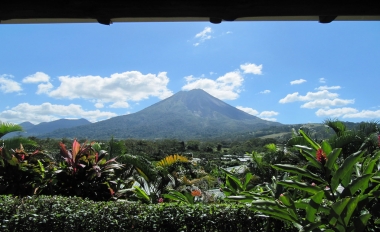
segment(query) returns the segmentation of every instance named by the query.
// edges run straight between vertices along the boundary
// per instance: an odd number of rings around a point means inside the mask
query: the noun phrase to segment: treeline
[[[136,155],[143,156],[149,160],[153,161],[162,159],[164,157],[171,154],[191,154],[195,157],[210,157],[229,154],[234,155],[241,156],[248,152],[249,154],[253,151],[260,152],[265,150],[264,145],[272,143],[278,143],[277,139],[269,138],[262,139],[260,138],[253,138],[246,140],[216,140],[204,141],[196,140],[182,141],[175,139],[149,140],[130,139],[118,140],[112,138],[109,140],[97,141],[101,145],[103,149],[108,151],[110,157],[115,157],[124,154]],[[73,140],[64,138],[60,139],[54,139],[48,138],[44,139],[33,137],[28,138],[35,143],[30,146],[30,150],[37,149],[48,151],[52,155],[59,153],[59,143],[62,142],[65,144],[71,144]],[[83,139],[79,139],[78,142],[83,143],[87,141]],[[27,150],[28,146],[24,145]]]

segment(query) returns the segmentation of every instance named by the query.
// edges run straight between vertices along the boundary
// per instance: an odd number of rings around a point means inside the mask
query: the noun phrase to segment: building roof
[[[25,23],[64,23],[71,22],[75,23],[86,22],[97,22],[108,25],[114,22],[146,22],[169,21],[209,21],[213,23],[219,23],[223,21],[261,21],[314,20],[323,23],[328,23],[334,20],[380,20],[380,8],[376,1],[354,1],[350,0],[344,1],[328,1],[324,0],[316,1],[308,1],[260,0],[233,0],[228,1],[212,0],[137,0],[124,1],[114,0],[101,1],[93,0],[56,0],[52,1],[30,0],[14,0],[10,1],[2,1],[0,9],[0,24]]]

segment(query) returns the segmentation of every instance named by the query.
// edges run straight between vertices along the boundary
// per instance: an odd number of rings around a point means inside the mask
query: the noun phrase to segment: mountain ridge
[[[124,139],[127,138],[152,139],[168,138],[187,139],[210,137],[215,135],[242,131],[252,131],[256,129],[271,126],[281,125],[280,123],[263,120],[238,109],[214,97],[202,90],[197,89],[188,91],[181,91],[136,113],[118,116],[109,119],[94,123],[66,129],[60,129],[43,135],[40,137],[50,137],[54,138],[71,137],[98,139],[108,139],[112,137]]]
[[[87,120],[82,118],[80,119],[60,119],[48,122],[42,122],[38,124],[34,124],[28,121],[18,124],[23,128],[23,132],[13,132],[8,134],[3,137],[5,138],[11,138],[17,136],[28,136],[26,137],[35,136],[40,136],[47,133],[50,133],[58,129],[66,129],[78,126],[91,124],[92,123]]]

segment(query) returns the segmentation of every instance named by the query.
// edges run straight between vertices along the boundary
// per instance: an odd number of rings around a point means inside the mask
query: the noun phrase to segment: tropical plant
[[[189,188],[185,190],[187,191],[182,192],[174,190],[169,191],[169,193],[163,195],[164,198],[169,199],[176,202],[181,202],[187,204],[194,204],[201,201],[202,193],[202,192],[200,189],[196,188]]]
[[[41,192],[44,187],[52,180],[54,174],[55,168],[53,164],[53,159],[49,156],[41,151],[37,150],[29,153],[25,151],[21,143],[20,147],[14,150],[3,147],[0,147],[0,193],[5,194],[12,194],[22,196],[37,194]]]
[[[249,195],[251,194],[251,190],[253,186],[249,184],[251,180],[255,176],[251,173],[246,173],[245,177],[243,181],[241,181],[235,176],[231,173],[227,171],[224,170],[226,174],[226,179],[225,184],[222,185],[221,188],[223,192],[226,196],[234,196]]]
[[[21,131],[23,130],[21,126],[16,124],[11,123],[3,122],[0,121],[0,138],[1,138],[5,135],[12,132]]]
[[[277,181],[277,185],[283,186],[285,190],[279,197],[274,197],[267,194],[259,194],[253,193],[248,196],[229,196],[230,199],[241,199],[245,201],[252,199],[251,209],[267,216],[290,222],[301,231],[363,231],[369,223],[373,224],[372,212],[374,212],[372,205],[377,203],[377,199],[380,194],[380,180],[378,167],[379,163],[380,151],[371,154],[366,150],[359,150],[345,158],[342,154],[342,148],[333,148],[326,140],[319,144],[313,140],[304,132],[300,129],[299,133],[309,145],[295,145],[308,162],[306,166],[302,167],[286,164],[276,164],[271,167],[275,169],[290,174],[285,180]]]
[[[100,145],[94,142],[88,143],[84,142],[81,146],[75,139],[71,149],[67,149],[65,144],[60,143],[60,153],[66,162],[61,162],[59,165],[60,169],[57,173],[57,182],[52,183],[56,194],[71,196],[87,197],[94,200],[103,200],[111,198],[115,192],[111,185],[116,185],[115,182],[116,178],[115,169],[120,169],[124,166],[116,161],[116,157],[108,160],[105,157],[109,154],[105,151],[100,149]]]

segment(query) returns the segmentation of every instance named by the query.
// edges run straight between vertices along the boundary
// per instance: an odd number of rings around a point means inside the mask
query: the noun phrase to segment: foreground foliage
[[[40,150],[27,150],[21,145],[15,150],[5,146],[0,147],[0,194],[9,194],[20,197],[29,196],[28,198],[7,197],[3,196],[0,200],[0,221],[5,231],[34,231],[34,225],[40,231],[56,229],[63,230],[118,231],[122,230],[151,231],[269,231],[291,230],[308,231],[376,231],[380,229],[380,213],[378,212],[380,191],[380,137],[377,123],[364,123],[356,130],[348,130],[342,122],[327,119],[326,125],[334,131],[335,135],[328,139],[322,140],[313,139],[309,131],[302,128],[285,144],[265,143],[264,152],[253,151],[246,155],[252,160],[243,165],[237,161],[228,169],[213,157],[201,157],[193,160],[193,153],[168,155],[161,151],[159,155],[152,160],[142,153],[136,154],[127,154],[123,143],[112,141],[108,144],[91,142],[80,143],[76,140],[71,144],[60,142],[59,147],[59,158],[55,159]],[[185,142],[176,144],[185,149]],[[213,151],[208,145],[201,149]],[[90,199],[96,201],[109,201],[96,203],[84,199]],[[75,198],[63,198],[55,195],[65,196]],[[226,201],[231,204],[217,204]],[[54,197],[45,197],[40,195],[51,195]]]
[[[378,199],[380,195],[380,175],[379,164],[380,153],[378,149],[380,138],[377,130],[371,130],[369,134],[361,137],[355,136],[355,147],[352,140],[345,143],[341,147],[328,143],[337,139],[335,138],[318,143],[310,138],[301,128],[298,134],[290,143],[302,141],[302,145],[293,145],[305,159],[306,163],[302,166],[302,162],[296,165],[284,164],[273,164],[273,168],[282,174],[273,177],[272,185],[258,185],[247,191],[246,186],[252,176],[247,174],[245,182],[241,183],[237,178],[227,174],[226,186],[230,189],[227,200],[250,202],[252,210],[267,216],[289,222],[301,231],[373,231],[378,231],[379,212],[377,208],[379,204]],[[341,123],[332,124],[344,129]],[[357,141],[361,141],[361,146],[357,145]],[[354,153],[352,148],[357,148]],[[341,136],[344,130],[340,130]]]
[[[250,210],[248,206],[237,204],[205,205],[201,204],[195,205],[171,204],[161,203],[163,204],[148,205],[126,202],[95,202],[75,197],[65,198],[67,197],[54,196],[50,197],[46,196],[20,198],[7,196],[0,196],[0,225],[1,231],[34,231],[38,232],[51,231],[106,231],[110,232],[115,231],[238,231],[273,231],[271,225],[267,223],[266,219],[258,217]],[[283,231],[291,231],[289,227],[283,227]]]

